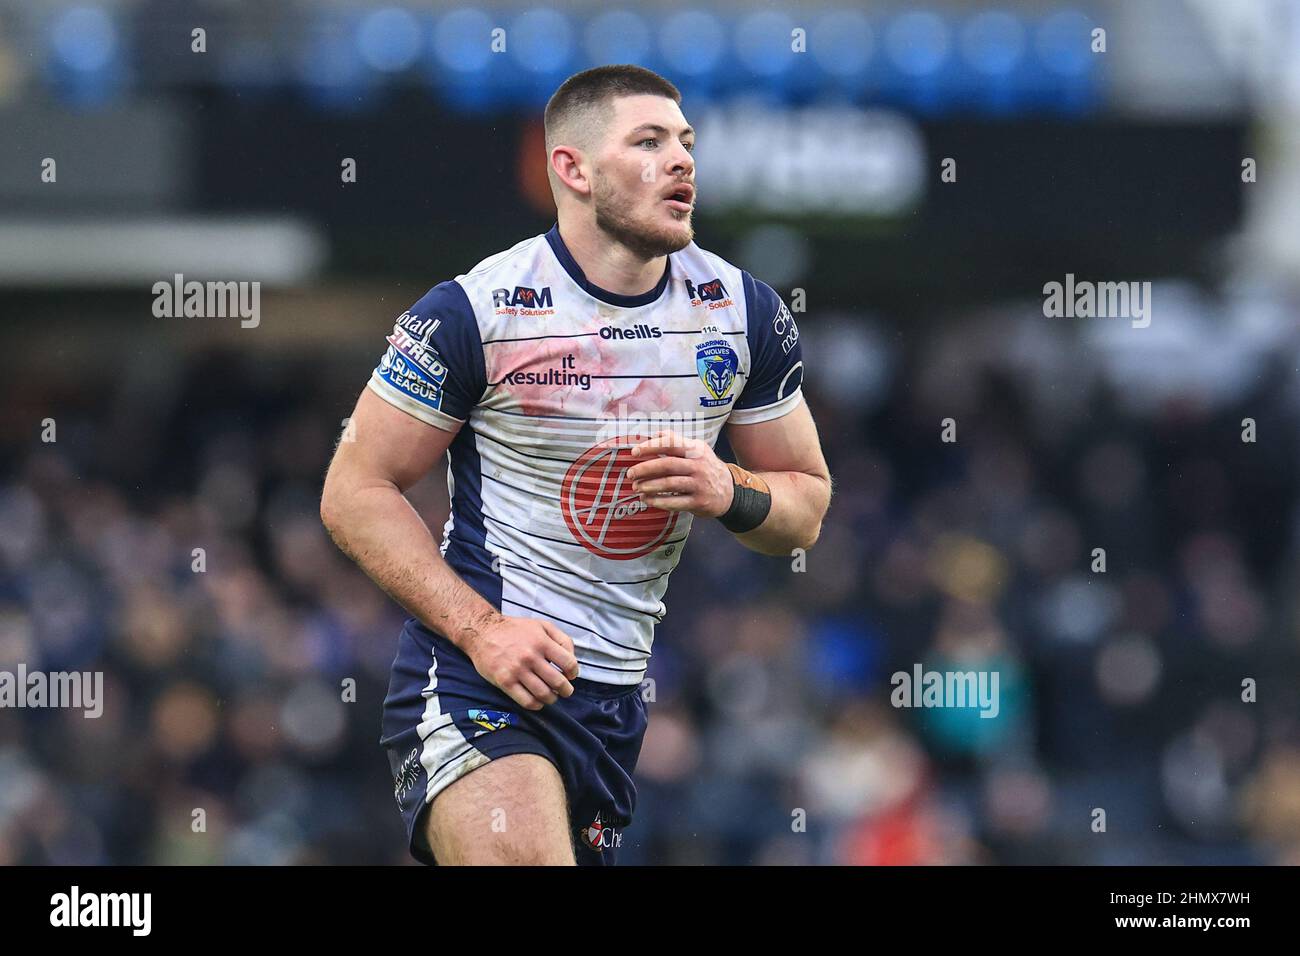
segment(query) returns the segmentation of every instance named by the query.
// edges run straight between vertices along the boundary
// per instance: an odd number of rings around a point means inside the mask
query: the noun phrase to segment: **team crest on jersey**
[[[469,719],[475,724],[482,728],[481,733],[499,730],[512,725],[516,722],[516,715],[512,713],[490,709],[471,708],[467,712]]]
[[[627,469],[641,460],[631,456],[631,450],[641,439],[633,437],[615,437],[596,444],[583,453],[568,469],[561,485],[561,510],[567,526],[576,541],[593,554],[615,560],[628,560],[642,557],[659,547],[671,535],[679,513],[652,507],[640,499],[627,475]]]
[[[699,399],[703,407],[714,407],[724,405],[732,401],[731,390],[734,384],[739,361],[736,351],[724,340],[711,340],[697,346],[697,371],[708,395]]]

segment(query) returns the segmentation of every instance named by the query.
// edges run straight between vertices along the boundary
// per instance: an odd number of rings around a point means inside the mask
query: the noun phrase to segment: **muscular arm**
[[[816,427],[806,403],[801,401],[795,410],[780,418],[755,424],[728,426],[728,439],[740,465],[766,482],[772,497],[771,510],[762,524],[753,530],[736,536],[742,544],[760,553],[772,555],[787,555],[795,548],[811,548],[817,540],[831,499],[831,477],[822,452]]]
[[[405,497],[405,493],[439,461],[456,434],[427,425],[396,409],[365,388],[352,414],[350,431],[356,440],[340,442],[326,477],[321,500],[321,519],[336,544],[394,599],[425,624],[459,646],[496,615],[495,609],[460,579],[444,562],[429,528]]]
[[[419,421],[387,403],[367,388],[363,390],[352,416],[353,441],[341,441],[326,476],[321,502],[321,520],[339,548],[359,565],[371,579],[425,625],[442,634],[471,657],[478,671],[523,705],[535,709],[573,691],[563,674],[576,678],[578,670],[571,639],[547,623],[504,616],[462,580],[444,560],[427,525],[407,500],[404,493],[430,470],[447,449],[456,434]]]
[[[786,555],[796,548],[809,548],[816,542],[830,501],[831,479],[821,450],[813,418],[802,399],[795,410],[779,418],[754,424],[728,426],[728,436],[741,466],[766,483],[771,496],[771,508],[760,526],[735,536],[744,546],[768,555]],[[720,517],[730,508],[735,492],[733,474],[706,443],[665,431],[633,448],[632,455],[645,459],[628,470],[634,488],[650,506],[673,511],[688,511],[700,517]]]

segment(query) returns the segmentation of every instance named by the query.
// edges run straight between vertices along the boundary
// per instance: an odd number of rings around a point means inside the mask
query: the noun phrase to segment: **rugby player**
[[[667,584],[695,518],[718,520],[743,545],[763,554],[787,556],[816,542],[831,495],[830,477],[801,388],[803,369],[798,328],[773,289],[693,242],[694,133],[681,112],[679,91],[665,78],[636,66],[605,66],[573,75],[551,97],[544,114],[548,173],[558,212],[556,225],[435,286],[398,318],[384,354],[350,416],[352,440],[339,443],[324,484],[320,515],[336,544],[411,614],[400,636],[381,727],[413,856],[439,864],[612,864],[636,803],[632,777],[646,726],[643,680]],[[451,512],[439,544],[403,495],[447,453]],[[738,464],[720,461],[713,448],[724,425]]]

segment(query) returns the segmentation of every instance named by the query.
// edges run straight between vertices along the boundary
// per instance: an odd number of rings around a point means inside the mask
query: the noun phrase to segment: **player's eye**
[[[648,138],[641,141],[638,145],[644,145],[648,143],[653,145],[657,145],[657,139],[653,138]]]
[[[687,141],[682,143],[686,150],[693,153],[695,143],[692,141]]]

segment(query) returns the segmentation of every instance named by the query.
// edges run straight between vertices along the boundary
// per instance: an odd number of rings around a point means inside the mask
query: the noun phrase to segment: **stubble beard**
[[[598,176],[594,184],[593,201],[596,226],[612,239],[623,245],[639,257],[647,260],[679,251],[687,246],[693,239],[693,227],[688,216],[685,231],[654,230],[640,223],[625,211],[625,206],[605,176]]]

